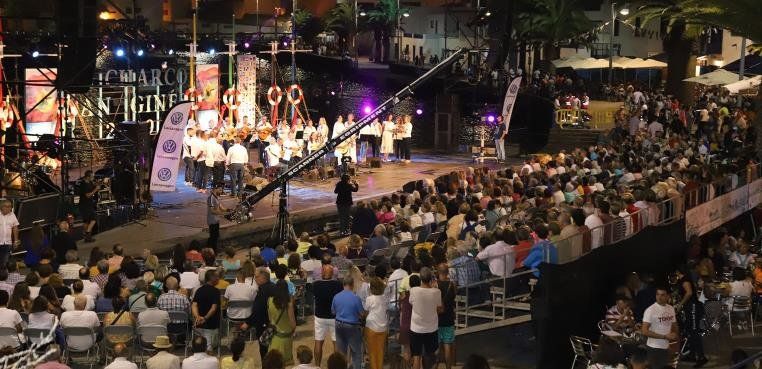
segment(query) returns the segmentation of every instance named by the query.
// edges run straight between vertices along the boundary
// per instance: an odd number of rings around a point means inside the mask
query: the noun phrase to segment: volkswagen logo
[[[170,180],[172,175],[172,173],[170,169],[166,168],[162,168],[158,171],[157,175],[160,180],[165,182]]]
[[[170,116],[170,120],[171,124],[176,125],[180,124],[183,120],[184,114],[180,112],[175,112]]]
[[[177,144],[172,140],[166,140],[162,146],[163,151],[168,154],[175,152],[177,148]]]

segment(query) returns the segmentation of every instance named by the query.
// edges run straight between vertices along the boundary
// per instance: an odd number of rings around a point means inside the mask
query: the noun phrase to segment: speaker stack
[[[86,93],[92,84],[97,50],[97,0],[57,0],[57,17],[58,32],[64,45],[56,80],[57,87],[69,93]]]

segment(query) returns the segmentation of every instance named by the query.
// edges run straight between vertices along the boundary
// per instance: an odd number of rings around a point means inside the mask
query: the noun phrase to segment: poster
[[[237,78],[238,76],[237,88],[239,92],[239,102],[238,113],[241,120],[245,116],[249,117],[249,122],[252,123],[256,121],[256,104],[257,60],[255,55],[238,55],[237,64]]]
[[[754,198],[758,199],[758,195],[750,193],[750,190],[759,188],[759,179],[751,184],[747,185],[700,205],[686,211],[686,239],[693,235],[703,235],[713,230],[718,228],[723,224],[741,215],[758,204],[749,201]]]
[[[217,64],[204,64],[196,66],[196,87],[201,96],[199,97],[198,110],[219,110],[219,68]]]
[[[177,103],[167,114],[162,126],[154,153],[154,157],[152,167],[150,185],[150,191],[167,192],[175,191],[183,147],[184,132],[187,124],[191,107],[191,102],[186,102]]]
[[[25,72],[26,83],[25,90],[24,110],[28,112],[26,116],[26,128],[27,133],[38,135],[47,134],[54,134],[57,117],[56,93],[54,91],[54,86],[56,78],[56,68],[27,68]],[[30,141],[35,141],[38,136],[30,136]]]

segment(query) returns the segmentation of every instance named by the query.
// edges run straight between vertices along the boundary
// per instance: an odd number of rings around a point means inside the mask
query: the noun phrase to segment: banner
[[[169,111],[164,120],[159,136],[156,147],[153,161],[150,185],[150,191],[167,192],[175,191],[179,169],[179,165],[183,149],[183,143],[184,133],[188,120],[191,107],[191,102],[179,102]]]
[[[256,120],[256,106],[257,60],[255,55],[238,55],[237,60],[237,70],[239,98],[238,114],[241,120],[245,116],[249,117],[249,122],[253,124]]]
[[[25,78],[27,83],[25,87],[25,91],[24,110],[27,111],[26,120],[26,128],[27,133],[38,135],[47,134],[54,134],[57,117],[56,93],[53,91],[56,78],[56,68],[27,68],[25,71]],[[30,136],[31,141],[36,141],[37,136]]]
[[[198,104],[198,110],[219,110],[219,66],[216,64],[204,64],[196,66],[196,88],[201,94],[200,100]]]
[[[759,191],[762,190],[762,178],[751,183],[686,211],[686,239],[693,235],[703,235],[719,227],[723,224],[741,215],[745,212],[757,206],[762,198]]]
[[[522,77],[516,77],[510,84],[507,89],[505,97],[504,102],[502,113],[503,120],[505,124],[506,128],[506,134],[507,134],[509,126],[513,108],[518,94]]]

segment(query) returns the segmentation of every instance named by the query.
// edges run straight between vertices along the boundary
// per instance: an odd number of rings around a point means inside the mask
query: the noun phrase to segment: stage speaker
[[[30,229],[35,223],[39,223],[41,226],[45,227],[56,223],[57,217],[59,212],[60,198],[60,194],[47,194],[25,199],[18,202],[16,214],[19,222],[19,229],[22,230]]]
[[[381,168],[382,164],[381,159],[379,158],[373,157],[369,159],[370,167],[373,168]]]
[[[60,65],[58,70],[56,83],[58,87],[68,92],[79,93],[86,93],[92,84],[95,66],[97,49],[97,0],[57,0],[58,32],[66,46],[62,50]]]

